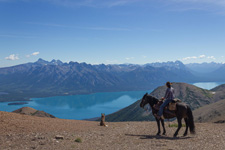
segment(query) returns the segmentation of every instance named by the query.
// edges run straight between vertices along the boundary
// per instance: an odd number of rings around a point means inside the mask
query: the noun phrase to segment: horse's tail
[[[193,115],[190,107],[188,105],[187,110],[188,121],[191,135],[192,134],[195,134],[195,128]]]

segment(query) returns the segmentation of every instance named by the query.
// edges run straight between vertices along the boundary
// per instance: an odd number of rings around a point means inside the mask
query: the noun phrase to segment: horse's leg
[[[177,118],[178,123],[178,127],[175,133],[174,132],[174,137],[176,137],[177,136],[179,131],[182,126],[182,120],[181,122],[182,118]]]
[[[189,127],[188,120],[187,118],[184,118],[186,126],[186,129],[183,135],[184,136],[186,136],[188,131],[188,125]]]
[[[156,118],[158,129],[158,131],[157,135],[160,135],[161,131],[160,130],[160,120]]]
[[[163,135],[167,134],[166,133],[164,122],[164,119],[161,119],[161,123],[163,128]]]

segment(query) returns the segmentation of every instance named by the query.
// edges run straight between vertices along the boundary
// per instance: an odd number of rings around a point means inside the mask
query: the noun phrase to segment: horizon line
[[[160,64],[164,63],[168,63],[172,62],[170,63],[180,62],[185,65],[192,64],[204,64],[204,63],[208,64],[212,63],[221,64],[225,64],[225,62],[217,62],[213,61],[209,62],[203,62],[199,63],[197,62],[189,63],[185,63],[180,60],[170,61],[162,61],[150,62],[142,64],[134,63],[125,63],[127,62],[121,63],[90,63],[82,61],[81,62],[77,61],[71,61],[73,60],[65,62],[64,62],[59,59],[53,59],[49,61],[41,58],[38,58],[38,60],[33,62],[21,63],[22,64],[13,65],[9,66],[1,67],[0,68],[5,68],[12,67],[25,64],[31,63],[35,63],[39,61],[40,60],[47,61],[45,62],[51,63],[53,61],[59,61],[63,63],[63,64],[76,63],[80,64],[84,63],[88,65],[137,65],[142,66],[150,64],[160,63]]]

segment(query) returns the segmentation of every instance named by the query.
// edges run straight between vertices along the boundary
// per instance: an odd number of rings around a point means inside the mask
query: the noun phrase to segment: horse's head
[[[149,103],[151,107],[158,102],[158,101],[159,100],[154,97],[150,95],[147,94],[149,93],[146,93],[141,100],[140,107],[144,108],[145,105]]]
[[[144,107],[148,102],[148,101],[147,97],[148,93],[146,93],[141,100],[140,107],[144,108]]]

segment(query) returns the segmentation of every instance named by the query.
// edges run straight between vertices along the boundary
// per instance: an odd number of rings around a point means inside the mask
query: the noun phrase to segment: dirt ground
[[[196,124],[196,134],[183,137],[184,127],[181,129],[177,138],[172,137],[177,127],[168,127],[169,122],[166,122],[167,135],[161,136],[156,136],[157,129],[156,122],[129,122],[107,123],[108,127],[99,126],[99,122],[83,121],[36,117],[4,112],[0,111],[0,150],[20,150],[31,149],[62,150],[78,149],[85,150],[102,150],[100,149],[109,150],[134,150],[141,149],[164,150],[191,150],[189,149],[198,150],[223,150],[225,147],[225,124],[205,123],[200,123]],[[64,138],[62,139],[56,139],[58,138]]]

